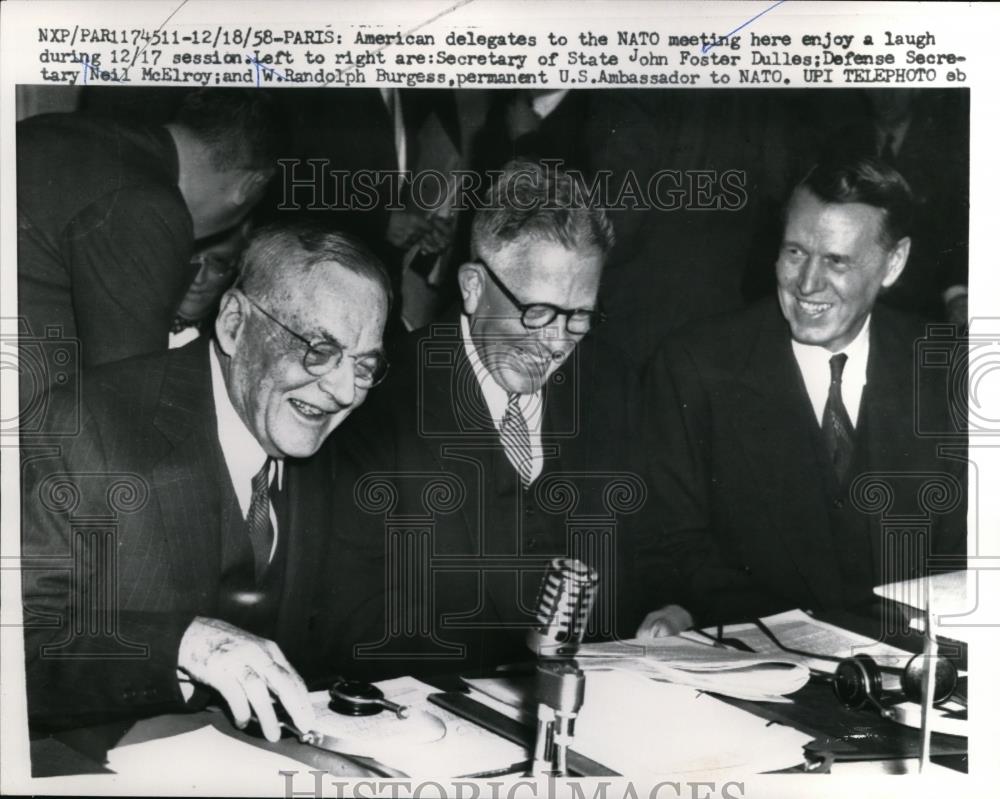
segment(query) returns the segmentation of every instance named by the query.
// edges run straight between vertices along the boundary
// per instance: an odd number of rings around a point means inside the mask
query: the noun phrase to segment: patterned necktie
[[[248,532],[254,555],[255,578],[258,585],[262,582],[268,567],[274,539],[274,533],[270,516],[269,476],[274,459],[269,457],[252,479],[252,493],[250,505],[246,520]]]
[[[842,486],[847,475],[851,460],[854,442],[853,437],[854,432],[852,423],[843,402],[841,391],[841,381],[847,355],[842,353],[830,358],[831,379],[827,402],[823,412],[822,427],[823,438],[831,458],[838,481]]]
[[[520,394],[512,392],[508,394],[508,404],[500,425],[500,438],[508,458],[518,473],[522,483],[526,486],[531,483],[532,471],[532,454],[530,440],[527,425],[519,404]]]

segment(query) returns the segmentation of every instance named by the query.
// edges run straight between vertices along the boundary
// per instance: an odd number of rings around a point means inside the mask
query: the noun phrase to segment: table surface
[[[279,753],[317,769],[322,769],[336,776],[359,777],[385,776],[369,762],[324,751],[302,744],[292,736],[271,744],[262,737],[235,729],[224,713],[207,710],[194,713],[165,715],[134,722],[122,722],[34,737],[31,742],[32,771],[33,777],[44,777],[109,772],[104,765],[108,749],[188,732],[209,725],[247,744]],[[829,683],[814,679],[794,695],[792,703],[781,705],[720,698],[757,715],[795,727],[819,739],[818,749],[835,751],[838,760],[880,760],[885,764],[884,773],[893,773],[895,764],[919,756],[919,731],[881,718],[873,711],[848,711],[835,700]],[[951,769],[967,771],[967,739],[935,734],[932,738],[934,761]],[[843,614],[825,614],[824,619],[860,633],[878,637],[878,625],[870,620]],[[906,651],[917,651],[921,641],[918,635],[905,634],[880,637]],[[961,667],[965,667],[966,649],[958,644],[952,653]],[[438,682],[445,689],[457,687],[458,681],[452,675]]]

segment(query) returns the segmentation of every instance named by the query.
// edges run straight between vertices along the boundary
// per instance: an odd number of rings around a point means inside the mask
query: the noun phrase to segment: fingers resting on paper
[[[280,739],[280,727],[271,699],[272,694],[280,702],[297,728],[303,731],[312,729],[315,720],[304,682],[274,642],[252,634],[221,620],[197,616],[184,632],[178,652],[178,666],[194,680],[217,690],[228,704],[236,725],[242,729],[255,715],[267,740],[274,741]]]

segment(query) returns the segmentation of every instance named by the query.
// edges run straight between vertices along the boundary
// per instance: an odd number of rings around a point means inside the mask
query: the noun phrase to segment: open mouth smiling
[[[330,410],[325,410],[319,407],[298,399],[290,398],[289,402],[298,414],[310,420],[321,420],[331,415],[336,411]]]
[[[832,303],[813,302],[797,298],[796,303],[801,310],[808,315],[813,316],[818,316],[833,307]]]

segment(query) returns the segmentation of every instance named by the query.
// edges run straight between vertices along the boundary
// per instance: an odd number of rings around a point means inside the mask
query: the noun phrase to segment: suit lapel
[[[172,568],[177,579],[189,586],[190,592],[185,604],[200,607],[213,607],[220,566],[219,531],[220,527],[219,454],[207,346],[198,342],[171,355],[161,388],[154,423],[164,438],[165,452],[153,468],[153,492],[158,501],[166,539],[172,554]]]
[[[828,567],[836,561],[827,513],[816,514],[816,509],[826,507],[822,468],[815,451],[813,429],[817,425],[799,369],[793,355],[787,325],[775,306],[760,326],[758,338],[729,398],[737,424],[733,433],[746,452],[746,463],[754,465],[748,477],[764,500],[760,506],[782,510],[769,521],[797,569],[802,580],[821,605],[836,602],[843,592],[835,568]]]
[[[297,633],[305,633],[310,610],[314,605],[313,589],[320,584],[327,546],[332,534],[332,514],[338,511],[330,505],[335,475],[335,463],[331,442],[327,444],[311,459],[288,459],[285,463],[285,490],[287,494],[287,510],[284,530],[279,527],[279,534],[287,535],[288,546],[284,586],[278,617],[278,631],[294,639]]]
[[[479,533],[486,521],[483,517],[488,485],[478,483],[484,472],[460,461],[461,455],[485,463],[491,448],[499,447],[499,441],[477,379],[466,356],[458,317],[446,323],[437,324],[429,328],[436,350],[447,348],[452,369],[424,368],[420,359],[417,368],[423,369],[417,384],[421,386],[418,428],[433,431],[433,435],[421,436],[421,442],[442,472],[456,472],[470,490],[461,508],[467,538],[471,546],[478,548],[481,543]]]
[[[894,336],[886,318],[877,307],[873,313],[870,329],[870,347],[862,405],[862,412],[865,416],[863,427],[868,455],[867,471],[907,469],[909,465],[904,460],[896,461],[901,454],[912,452],[912,417],[900,411],[905,401],[914,402],[916,388],[913,378],[912,364],[914,355],[911,342],[901,342]],[[868,527],[873,563],[881,564],[883,542],[880,517],[874,514],[868,516]]]
[[[452,369],[425,369],[418,382],[424,389],[420,394],[425,416],[420,420],[439,435],[424,437],[422,443],[442,471],[456,474],[467,488],[467,496],[460,509],[464,530],[455,534],[463,537],[458,550],[451,552],[451,544],[442,540],[443,551],[453,553],[463,550],[470,553],[485,554],[485,531],[490,523],[489,510],[493,504],[492,463],[504,457],[498,435],[477,378],[465,353],[459,320],[456,315],[446,324],[431,327],[434,342],[450,350]],[[492,607],[495,618],[503,618],[504,597],[494,595],[500,588],[487,579],[485,583],[484,600]],[[512,495],[507,501],[516,502]],[[439,536],[444,528],[439,526]]]

